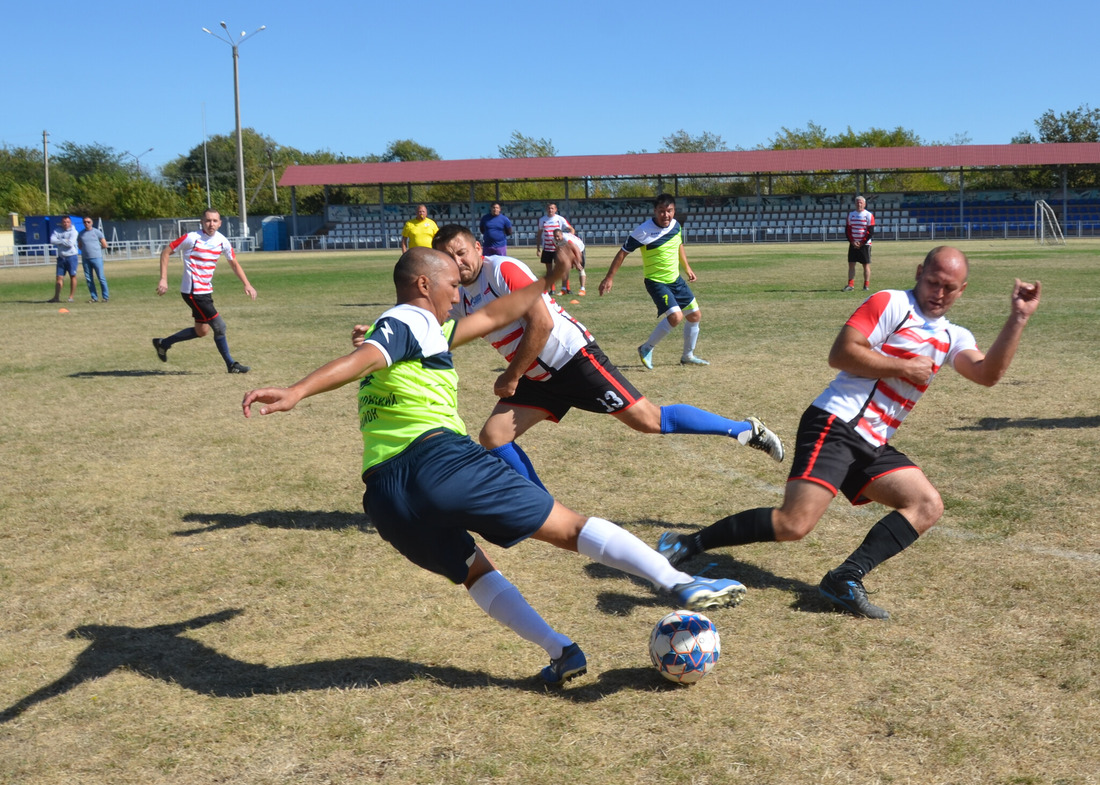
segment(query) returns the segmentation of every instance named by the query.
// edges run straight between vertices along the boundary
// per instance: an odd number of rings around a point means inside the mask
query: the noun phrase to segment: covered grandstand
[[[1036,232],[1034,204],[1042,199],[1054,206],[1067,236],[1093,236],[1100,232],[1100,190],[1067,188],[1068,167],[1100,164],[1100,143],[1040,144],[736,151],[339,164],[287,167],[279,183],[292,189],[291,231],[294,247],[393,247],[410,212],[413,185],[461,184],[468,187],[470,200],[429,203],[429,214],[438,222],[456,222],[474,226],[490,201],[475,198],[475,186],[491,185],[499,200],[502,184],[525,182],[559,184],[561,208],[587,242],[616,244],[650,212],[646,199],[595,198],[588,187],[592,181],[645,180],[678,196],[678,215],[691,242],[817,241],[843,239],[843,221],[854,193],[774,194],[773,179],[791,175],[853,175],[878,222],[878,237],[886,239],[946,239],[1031,236]],[[374,204],[325,204],[325,228],[318,235],[305,237],[297,232],[296,188],[301,186],[378,188]],[[967,191],[967,177],[975,172],[1029,171],[1054,168],[1061,188]],[[878,174],[949,172],[958,183],[957,191],[876,193],[871,186]],[[544,200],[501,201],[516,226],[515,245],[533,244]],[[747,196],[681,194],[682,181],[749,177],[754,192]],[[389,186],[405,186],[409,201],[386,203],[385,194]]]

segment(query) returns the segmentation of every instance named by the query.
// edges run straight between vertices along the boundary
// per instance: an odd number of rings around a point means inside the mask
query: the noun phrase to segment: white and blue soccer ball
[[[677,610],[667,615],[657,622],[650,636],[649,651],[653,664],[664,678],[680,684],[691,684],[701,680],[714,669],[720,655],[720,635],[711,620],[702,614],[686,610]]]

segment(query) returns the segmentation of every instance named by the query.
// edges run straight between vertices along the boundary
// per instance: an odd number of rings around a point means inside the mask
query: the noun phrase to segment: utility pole
[[[50,199],[49,174],[48,139],[48,133],[45,129],[43,133],[44,171],[45,175],[45,190],[47,213],[50,213],[51,204]]]

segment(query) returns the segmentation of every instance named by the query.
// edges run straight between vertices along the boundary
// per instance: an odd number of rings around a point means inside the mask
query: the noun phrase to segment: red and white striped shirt
[[[875,352],[894,357],[928,356],[933,360],[933,378],[944,363],[953,363],[959,352],[977,348],[972,332],[941,317],[929,320],[921,313],[911,291],[883,290],[869,297],[845,323],[866,336]],[[876,446],[886,443],[925,392],[928,385],[914,385],[901,378],[876,379],[856,376],[842,370],[812,404],[834,414],[852,425],[862,438]]]
[[[857,210],[849,212],[846,222],[846,234],[850,243],[863,243],[866,239],[866,244],[871,244],[872,240],[869,237],[875,225],[875,220],[872,213],[865,209],[863,210]]]
[[[463,287],[460,302],[452,308],[451,315],[456,318],[471,314],[512,291],[525,287],[536,278],[522,261],[506,256],[490,256],[484,258],[484,263],[476,281]],[[526,376],[534,381],[543,381],[568,362],[579,351],[593,341],[591,334],[547,294],[543,294],[542,301],[549,311],[553,320],[552,331],[544,346],[540,350],[537,358],[525,372]],[[519,319],[485,336],[485,338],[507,361],[511,361],[525,332],[527,320]]]
[[[219,232],[207,236],[197,230],[175,239],[169,246],[174,253],[179,248],[183,259],[183,275],[181,283],[181,292],[193,294],[212,294],[212,279],[219,257],[224,253],[230,260],[236,260],[232,246],[226,237]]]
[[[539,244],[543,251],[550,252],[556,251],[557,246],[554,236],[554,229],[561,229],[563,233],[568,233],[573,231],[571,224],[561,214],[557,214],[551,217],[545,215],[540,218],[539,223],[540,240]]]

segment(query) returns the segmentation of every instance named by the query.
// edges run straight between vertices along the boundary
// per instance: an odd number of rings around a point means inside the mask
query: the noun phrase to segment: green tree
[[[662,138],[662,144],[659,152],[666,153],[689,153],[726,151],[729,149],[720,135],[710,133],[705,131],[697,136],[693,136],[685,130],[681,129]]]
[[[1038,133],[1037,137],[1028,132],[1022,132],[1011,140],[1015,144],[1100,142],[1100,109],[1092,109],[1085,103],[1075,109],[1056,114],[1053,109],[1045,111],[1034,123]],[[1063,167],[1044,167],[1039,170],[1020,173],[1017,177],[1017,187],[1048,189],[1061,187]],[[1100,165],[1073,165],[1065,167],[1066,185],[1070,188],[1100,188]]]
[[[557,151],[551,140],[544,138],[536,138],[527,136],[514,129],[508,143],[502,146],[498,146],[498,153],[500,158],[519,158],[552,157],[557,156]]]

